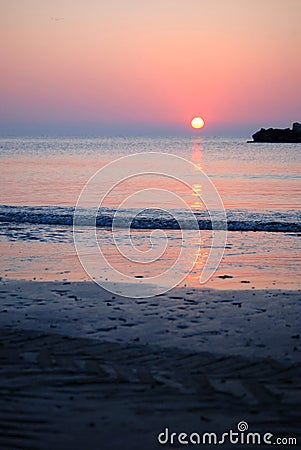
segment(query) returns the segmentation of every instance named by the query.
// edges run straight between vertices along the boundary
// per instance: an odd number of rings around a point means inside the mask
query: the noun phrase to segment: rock
[[[297,133],[301,133],[301,124],[297,122],[296,122],[294,123],[293,124],[293,128],[292,126],[293,131]]]
[[[293,124],[292,129],[288,128],[282,129],[272,128],[266,129],[262,128],[254,134],[252,136],[254,142],[263,142],[282,143],[280,142],[289,143],[301,143],[301,124],[297,122]]]

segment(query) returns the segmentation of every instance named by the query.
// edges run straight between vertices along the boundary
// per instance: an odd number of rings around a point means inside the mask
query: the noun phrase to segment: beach
[[[213,432],[222,433],[230,429],[237,431],[237,423],[247,421],[250,431],[298,438],[300,419],[300,316],[294,312],[294,305],[299,301],[300,293],[295,291],[269,290],[248,290],[178,289],[146,301],[115,296],[91,282],[63,282],[1,281],[1,430],[0,448],[29,449],[80,449],[84,446],[90,449],[149,449],[161,447],[156,437],[167,428],[172,432]]]
[[[256,449],[270,445],[278,449],[301,448],[301,309],[301,219],[300,210],[301,152],[301,118],[300,59],[295,52],[301,45],[301,0],[150,1],[12,0],[0,2],[1,42],[0,129],[0,450],[140,450],[193,448]]]
[[[216,444],[228,448],[259,448],[265,435],[281,448],[289,442],[284,439],[300,439],[300,236],[298,147],[296,143],[285,147],[265,144],[251,145],[238,138],[180,138],[75,138],[2,139],[0,165],[4,178],[0,210],[0,353],[1,357],[0,449],[127,450],[179,447],[198,447],[195,442],[181,442],[185,433],[206,449]],[[223,199],[228,233],[215,221],[217,230],[210,227],[216,211],[203,202],[203,195],[209,186],[201,170],[206,171]],[[75,208],[79,194],[91,175],[115,159],[122,164],[102,177],[78,210],[79,226],[73,228]],[[187,161],[186,172],[180,164],[179,180],[161,174],[175,157],[165,156],[170,152]],[[200,277],[212,251],[217,255],[208,282],[200,285]],[[152,151],[160,171],[151,177],[142,173]],[[184,199],[188,208],[179,206],[166,191]],[[128,156],[142,150],[147,151],[138,162]],[[110,184],[114,187],[100,206],[99,201]],[[256,433],[257,441],[246,444],[248,433]],[[191,210],[197,222],[197,231],[190,226]],[[122,180],[134,168],[140,176]],[[239,438],[239,442],[230,442],[230,435]],[[116,177],[122,178],[121,185],[115,186]],[[112,228],[117,213],[118,227]],[[183,188],[182,176],[189,181]]]

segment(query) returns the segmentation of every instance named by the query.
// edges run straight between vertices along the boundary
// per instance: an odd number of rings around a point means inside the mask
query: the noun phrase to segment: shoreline
[[[300,289],[299,243],[299,235],[292,233],[279,233],[229,232],[226,247],[220,266],[205,286],[210,288],[222,290],[269,289]],[[89,277],[81,265],[73,243],[72,234],[61,229],[53,228],[30,227],[18,230],[13,227],[8,232],[5,228],[0,244],[1,262],[3,279],[21,279],[45,281],[90,281]],[[174,245],[170,255],[156,262],[155,266],[147,266],[139,267],[134,263],[129,265],[120,255],[113,244],[109,244],[105,239],[111,239],[111,233],[103,230],[103,236],[106,252],[106,259],[123,274],[132,277],[143,274],[144,278],[151,277],[158,271],[162,273],[170,264],[171,258],[177,259],[177,239],[173,240]],[[209,232],[204,232],[201,250],[193,268],[187,272],[187,276],[180,285],[196,289],[200,287],[199,279],[210,243]],[[134,238],[138,238],[139,243],[148,242],[149,234],[144,232],[134,233]],[[98,270],[104,281],[107,276],[107,269],[106,265],[101,265]],[[188,259],[184,259],[183,273],[177,273],[181,279],[188,267]],[[122,282],[122,276],[115,281]]]

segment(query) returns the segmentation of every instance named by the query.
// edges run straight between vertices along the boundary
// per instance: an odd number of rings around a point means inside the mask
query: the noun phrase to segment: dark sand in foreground
[[[91,283],[47,283],[11,281],[1,283],[1,333],[0,342],[1,368],[0,449],[129,449],[133,450],[158,448],[157,435],[167,427],[173,432],[222,432],[232,429],[237,432],[237,422],[246,421],[251,432],[271,433],[275,436],[290,436],[300,438],[300,337],[298,332],[300,320],[296,307],[300,292],[266,291],[249,291],[177,290],[144,302],[115,297]],[[223,448],[233,448],[229,443]],[[242,448],[254,448],[250,445]]]

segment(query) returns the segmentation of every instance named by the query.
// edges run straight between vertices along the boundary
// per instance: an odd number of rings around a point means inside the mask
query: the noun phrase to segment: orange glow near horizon
[[[198,111],[199,104],[206,113],[206,133],[220,126],[224,128],[232,124],[239,129],[240,124],[251,124],[287,126],[301,118],[301,98],[300,81],[301,62],[295,51],[301,46],[301,29],[299,23],[301,12],[301,2],[294,0],[255,0],[251,2],[195,0],[179,1],[170,0],[146,2],[114,0],[107,2],[76,0],[45,1],[27,0],[23,2],[11,0],[0,5],[1,51],[0,118],[2,128],[7,124],[38,123],[103,124],[105,131],[109,125],[116,128],[132,126],[137,129],[149,126],[180,128],[185,131],[193,111]]]

